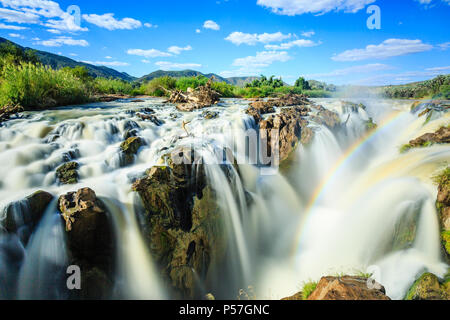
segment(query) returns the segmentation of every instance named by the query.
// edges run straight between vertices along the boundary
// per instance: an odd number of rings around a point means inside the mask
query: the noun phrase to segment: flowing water
[[[288,176],[265,173],[244,156],[246,129],[256,128],[254,121],[244,113],[248,105],[245,101],[229,99],[207,110],[219,113],[217,119],[205,120],[202,111],[183,113],[157,99],[147,99],[143,102],[120,101],[26,113],[21,118],[8,121],[0,129],[0,209],[12,204],[17,216],[27,215],[27,206],[22,199],[38,190],[45,190],[57,196],[85,187],[93,189],[106,205],[114,226],[117,247],[115,298],[148,299],[172,298],[159,277],[159,273],[142,237],[137,218],[142,212],[142,204],[136,194],[131,191],[131,184],[149,168],[158,163],[162,155],[179,146],[194,145],[206,164],[206,174],[218,197],[230,239],[227,263],[219,270],[212,284],[203,284],[200,275],[193,271],[199,290],[211,292],[225,298],[236,298],[240,290],[252,286],[257,298],[278,299],[299,292],[303,282],[319,280],[323,275],[369,273],[384,286],[391,298],[402,299],[410,285],[426,269],[441,277],[448,271],[441,256],[438,219],[434,205],[437,191],[430,178],[450,160],[450,147],[435,146],[399,154],[400,146],[424,133],[431,132],[450,122],[449,114],[440,114],[426,122],[409,112],[410,102],[379,100],[358,101],[367,105],[367,110],[343,108],[339,100],[326,99],[314,101],[339,114],[343,124],[340,129],[333,131],[320,124],[309,123],[316,136],[310,145],[297,148],[298,159]],[[62,288],[67,266],[67,254],[65,234],[54,200],[33,233],[24,226],[16,236],[0,231],[0,299],[65,299]],[[120,144],[132,129],[147,143],[140,149],[133,165],[124,167],[119,151]],[[61,164],[74,159],[80,164],[78,185],[58,185],[56,170]],[[214,162],[214,153],[227,147],[239,161],[239,170],[230,165],[226,171]],[[160,125],[139,119],[135,113],[152,107],[155,117],[164,122]],[[414,237],[407,245],[402,241],[402,231],[409,222],[416,226]],[[365,125],[370,116],[378,125],[377,130],[368,134]],[[189,137],[182,127],[182,121],[188,122]],[[250,206],[246,200],[249,194],[252,199]]]

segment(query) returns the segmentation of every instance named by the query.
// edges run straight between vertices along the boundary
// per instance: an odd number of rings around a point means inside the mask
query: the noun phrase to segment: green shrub
[[[161,88],[164,88],[168,90],[172,90],[176,88],[177,81],[173,78],[168,76],[163,76],[165,77],[156,78],[143,85],[143,91],[147,95],[155,96],[160,97],[167,95],[167,92]]]
[[[116,79],[96,78],[94,81],[94,90],[96,93],[105,94],[131,94],[131,93],[133,89],[131,83],[124,81]]]
[[[28,62],[22,62],[17,65],[10,63],[4,64],[1,72],[0,89],[0,106],[16,105],[20,105],[26,109],[42,108],[63,105],[77,104],[87,102],[89,98],[89,91],[85,84],[71,72],[65,69],[55,70],[41,65]]]
[[[187,91],[188,88],[196,89],[200,86],[205,85],[209,80],[209,79],[203,76],[198,76],[196,77],[183,77],[176,80],[176,89],[183,91]]]

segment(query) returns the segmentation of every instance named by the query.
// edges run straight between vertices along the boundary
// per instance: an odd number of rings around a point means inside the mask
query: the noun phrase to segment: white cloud
[[[333,11],[343,11],[349,13],[355,13],[363,9],[367,5],[375,2],[377,0],[317,0],[313,1],[309,0],[258,0],[257,4],[264,7],[270,8],[276,14],[292,16],[308,13],[317,14],[324,14]]]
[[[172,56],[172,54],[158,50],[154,49],[145,50],[141,49],[130,49],[126,52],[130,55],[132,55],[141,56],[147,58],[164,57],[168,57]]]
[[[61,34],[62,32],[60,30],[54,29],[48,29],[47,32],[55,34]]]
[[[59,47],[63,45],[76,46],[80,46],[85,47],[89,46],[89,43],[85,40],[81,40],[74,39],[70,37],[61,36],[53,39],[47,40],[38,41],[37,44],[49,47]]]
[[[106,56],[105,59],[112,59],[112,57],[110,56]]]
[[[9,35],[8,33],[9,37],[15,38],[19,38],[24,39],[24,36],[23,36],[19,34],[13,33],[9,33]]]
[[[208,29],[214,30],[216,31],[220,30],[220,26],[215,22],[211,20],[208,20],[204,22],[203,27],[203,28]]]
[[[199,68],[203,66],[201,64],[193,63],[176,63],[161,61],[155,63],[158,67],[164,70],[177,70],[190,69]]]
[[[388,39],[378,45],[369,45],[363,49],[358,49],[348,50],[332,57],[332,60],[337,61],[359,61],[369,59],[382,59],[399,56],[432,50],[433,46],[424,43],[420,40],[396,39]]]
[[[418,2],[420,2],[418,3],[425,5],[428,9],[428,7],[432,7],[434,6],[430,4],[434,1],[432,0],[414,0]],[[450,5],[450,0],[440,0],[443,2],[449,5]]]
[[[44,0],[0,0],[3,6],[29,13],[36,14],[47,18],[58,17],[63,16],[64,12],[60,7],[58,3],[54,1]]]
[[[40,17],[37,15],[32,13],[13,10],[2,8],[0,8],[0,18],[1,20],[5,20],[6,22],[24,24],[24,23],[29,24],[38,24],[40,21]]]
[[[201,31],[200,29],[196,29],[196,33],[198,34],[202,32]]]
[[[124,66],[129,66],[130,64],[125,62],[113,61],[104,62],[100,61],[93,62],[91,61],[81,61],[88,64],[89,64],[101,66],[115,67]]]
[[[146,59],[142,59],[144,60],[141,60],[143,63],[148,64],[152,62]]]
[[[144,26],[148,28],[156,28],[159,26],[155,25],[154,25],[150,23],[144,23]]]
[[[176,55],[178,55],[183,51],[188,51],[192,50],[192,48],[189,44],[188,46],[184,47],[173,46],[169,47],[167,51]]]
[[[229,41],[236,45],[246,44],[249,45],[255,45],[258,43],[264,43],[279,42],[292,37],[292,34],[284,34],[280,32],[273,33],[253,34],[246,33],[240,32],[232,32],[225,40]]]
[[[91,14],[82,14],[83,19],[90,23],[109,30],[111,31],[113,30],[124,29],[129,30],[136,29],[142,27],[142,23],[140,21],[130,18],[125,18],[121,20],[114,19],[114,13],[108,13],[103,15]]]
[[[315,42],[311,40],[299,39],[300,40],[296,40],[278,45],[267,45],[266,44],[265,49],[270,50],[288,50],[294,47],[312,47],[317,46],[321,44],[321,42]]]
[[[331,72],[327,73],[308,74],[307,77],[312,78],[320,78],[337,77],[355,74],[363,73],[367,73],[380,71],[392,69],[392,67],[388,65],[382,64],[368,64],[364,65],[354,66],[351,67],[340,69],[335,70]]]
[[[445,51],[446,50],[450,48],[450,42],[445,42],[447,43],[443,43],[438,45],[440,48],[440,49]]]
[[[15,30],[21,30],[30,29],[27,27],[18,26],[12,25],[6,25],[2,23],[0,23],[0,29]]]
[[[447,66],[443,67],[436,67],[424,69],[427,71],[436,72],[445,72],[449,70],[450,70],[450,66]]]
[[[78,55],[74,53],[70,53],[69,55],[73,57],[77,57]]]
[[[287,52],[283,51],[264,51],[260,52],[257,52],[256,56],[247,56],[249,57],[235,59],[232,65],[237,67],[256,68],[266,67],[270,65],[275,62],[285,62],[291,59]]]
[[[308,32],[303,32],[300,34],[304,37],[311,37],[315,35],[315,32],[313,31],[306,31]]]

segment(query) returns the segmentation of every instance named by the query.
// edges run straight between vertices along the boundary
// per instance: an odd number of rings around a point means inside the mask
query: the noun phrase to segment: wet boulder
[[[130,137],[120,145],[121,152],[122,156],[121,158],[123,167],[124,166],[131,165],[134,161],[135,160],[135,156],[138,152],[140,148],[144,145],[144,141],[139,137],[133,136],[131,137]]]
[[[56,173],[57,177],[61,184],[74,184],[78,183],[79,176],[77,171],[80,165],[76,162],[69,162],[64,164],[57,168]]]
[[[13,115],[24,111],[23,107],[19,106],[21,105],[18,105],[14,106],[5,106],[1,108],[0,109],[0,125],[4,122],[10,119]]]
[[[350,276],[346,276],[342,277],[323,277],[318,283],[316,288],[308,298],[308,300],[391,300],[386,294],[384,287],[377,283],[370,283],[373,285],[369,287],[367,278]]]
[[[207,120],[215,119],[219,117],[219,113],[215,111],[204,111],[201,116],[203,118]]]
[[[18,233],[24,245],[28,242],[29,237],[41,220],[48,206],[54,198],[53,194],[43,191],[38,191],[23,200],[12,203],[5,208],[4,220],[2,222],[4,229],[9,233]]]
[[[450,281],[441,282],[436,275],[429,273],[425,273],[414,283],[406,295],[405,300],[450,300]]]
[[[140,118],[145,121],[149,121],[156,125],[156,126],[160,126],[164,124],[165,122],[162,120],[158,119],[155,115],[152,114],[148,115],[150,114],[137,113],[136,115]]]
[[[109,214],[104,204],[96,195],[94,191],[88,188],[84,188],[75,192],[71,192],[64,195],[59,198],[58,205],[62,220],[65,225],[69,255],[71,265],[76,265],[80,267],[82,271],[82,288],[81,292],[76,292],[74,298],[87,299],[102,299],[108,297],[112,288],[113,279],[114,249],[112,225],[109,218]]]
[[[162,271],[164,277],[180,298],[197,298],[196,277],[206,280],[213,265],[217,264],[224,252],[225,243],[220,212],[214,191],[208,185],[203,165],[195,165],[185,161],[181,163],[179,159],[189,160],[190,155],[188,150],[179,149],[162,159],[168,165],[154,167],[147,171],[146,176],[136,182],[133,186],[133,190],[138,193],[145,207],[145,213],[142,219],[144,235],[151,251]]]

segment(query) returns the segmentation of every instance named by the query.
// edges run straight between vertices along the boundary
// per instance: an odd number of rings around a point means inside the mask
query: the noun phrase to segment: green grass
[[[82,103],[89,101],[89,90],[86,84],[72,73],[66,69],[56,70],[41,65],[28,62],[21,62],[18,64],[8,63],[4,64],[1,71],[0,86],[0,107],[20,105],[26,109],[34,109],[45,108],[60,105],[66,105]]]
[[[317,282],[313,282],[311,281],[303,284],[302,295],[303,300],[307,300],[316,289],[318,284]]]
[[[132,93],[133,87],[131,83],[124,81],[116,79],[96,78],[93,82],[93,88],[94,92],[101,94],[126,94],[128,95]]]
[[[450,187],[450,166],[449,166],[441,172],[433,177],[433,180],[436,185],[438,185]]]

